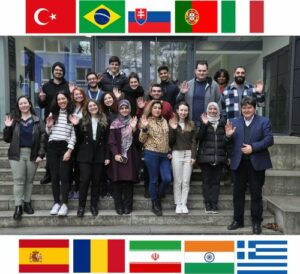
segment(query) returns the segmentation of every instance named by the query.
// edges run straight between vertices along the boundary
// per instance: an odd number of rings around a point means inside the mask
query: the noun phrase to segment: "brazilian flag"
[[[102,1],[96,0],[80,0],[79,10],[80,20],[80,33],[125,33],[125,0],[106,0]]]

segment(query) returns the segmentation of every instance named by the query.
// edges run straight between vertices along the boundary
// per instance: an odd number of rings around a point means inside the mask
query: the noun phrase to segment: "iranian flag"
[[[181,273],[181,241],[130,241],[130,251],[129,255],[130,267],[130,273]]]
[[[185,241],[185,261],[185,273],[188,274],[194,273],[201,274],[234,274],[234,261],[235,257],[234,248],[234,241]]]

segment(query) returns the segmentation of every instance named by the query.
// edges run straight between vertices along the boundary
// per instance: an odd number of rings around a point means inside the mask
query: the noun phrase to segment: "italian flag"
[[[130,251],[129,255],[130,267],[130,273],[181,273],[181,241],[130,241]]]
[[[235,257],[234,248],[234,241],[185,241],[185,273],[188,274],[194,273],[201,274],[234,274],[234,261]]]

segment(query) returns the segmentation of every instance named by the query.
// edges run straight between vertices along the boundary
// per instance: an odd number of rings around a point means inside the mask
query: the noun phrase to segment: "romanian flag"
[[[201,274],[235,274],[234,267],[235,256],[234,247],[234,241],[185,241],[185,273],[188,274],[194,273]]]
[[[194,0],[190,1],[180,0],[176,0],[175,5],[175,32],[180,33],[218,33],[218,0]]]
[[[125,272],[125,240],[100,240],[96,239],[92,240],[74,240],[73,245],[73,273],[93,273],[97,272],[104,273]]]
[[[19,240],[19,273],[67,273],[69,272],[69,240],[57,240],[37,239],[35,240]]]
[[[181,273],[181,241],[130,241],[130,273]]]

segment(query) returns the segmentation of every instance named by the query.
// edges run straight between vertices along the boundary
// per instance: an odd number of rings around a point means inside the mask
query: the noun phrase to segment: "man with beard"
[[[222,115],[226,117],[230,121],[235,118],[241,117],[241,112],[240,103],[242,99],[248,96],[255,98],[257,102],[258,106],[262,106],[265,100],[265,97],[263,93],[263,81],[257,81],[255,87],[246,81],[245,82],[246,74],[246,69],[242,66],[237,66],[234,71],[234,82],[229,85],[223,92],[221,99],[222,107]]]
[[[44,115],[45,120],[48,116],[50,112],[50,108],[52,104],[53,98],[55,98],[55,94],[59,91],[64,91],[69,94],[70,94],[69,85],[68,81],[66,81],[64,77],[65,75],[65,68],[64,64],[60,62],[55,62],[52,67],[52,71],[53,79],[51,79],[42,86],[40,91],[38,95],[38,104],[41,109],[45,108]],[[41,179],[40,183],[42,184],[46,184],[51,182],[51,178],[47,162],[46,165],[46,172],[45,177]]]
[[[88,85],[88,91],[87,89],[86,95],[87,99],[93,99],[99,103],[100,101],[100,100],[104,94],[104,93],[98,86],[99,81],[98,78],[97,74],[94,72],[89,72],[88,74],[87,72],[86,78]]]
[[[161,99],[166,101],[169,102],[175,109],[176,102],[176,98],[180,90],[179,90],[178,86],[172,83],[170,79],[169,69],[168,66],[163,65],[158,68],[158,74],[161,81],[160,86],[161,84],[162,92],[162,97]]]

